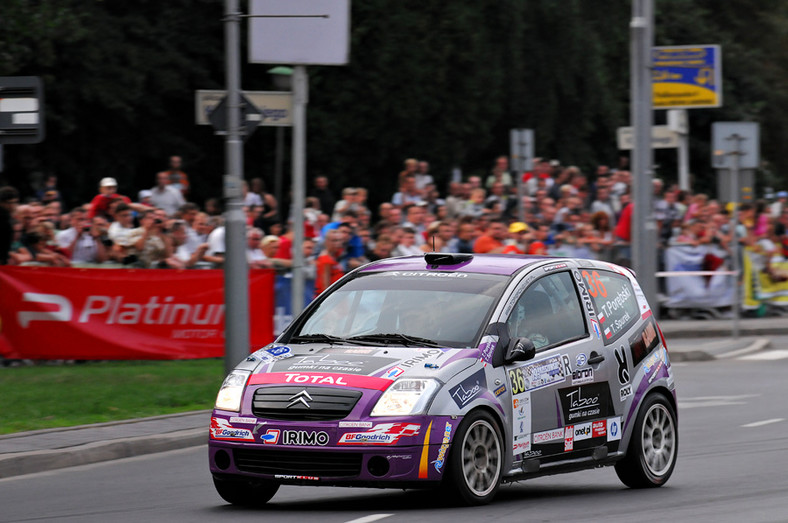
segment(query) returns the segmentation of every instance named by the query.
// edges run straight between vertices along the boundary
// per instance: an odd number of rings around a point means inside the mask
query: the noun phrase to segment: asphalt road
[[[277,522],[361,523],[499,521],[508,523],[527,521],[617,522],[630,521],[755,522],[788,520],[788,433],[788,410],[784,399],[788,392],[788,351],[777,349],[738,359],[674,364],[679,397],[680,456],[673,477],[664,488],[638,491],[624,488],[611,468],[536,479],[503,487],[492,506],[459,509],[440,502],[433,492],[302,487],[283,487],[264,510],[246,510],[227,505],[215,494],[207,469],[207,446],[0,480],[0,521],[130,522],[149,521],[259,521],[275,517]]]

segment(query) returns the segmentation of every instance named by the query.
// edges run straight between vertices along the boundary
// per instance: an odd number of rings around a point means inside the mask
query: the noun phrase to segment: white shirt
[[[131,227],[127,228],[122,226],[119,222],[116,221],[111,224],[108,230],[108,236],[114,243],[123,247],[129,247],[133,245],[133,241],[131,239],[131,232],[135,229]]]
[[[167,185],[160,189],[156,186],[151,189],[152,194],[150,198],[151,205],[164,210],[168,216],[172,216],[185,202],[181,192],[177,189],[169,185]]]
[[[209,235],[208,240],[209,246],[207,254],[212,256],[218,253],[225,253],[225,226],[220,226],[213,230]]]
[[[71,256],[71,261],[78,263],[92,263],[97,261],[97,257],[98,249],[94,238],[87,233],[81,235],[74,246]],[[76,237],[79,233],[74,227],[58,232],[55,237],[58,246],[62,248],[69,248]]]

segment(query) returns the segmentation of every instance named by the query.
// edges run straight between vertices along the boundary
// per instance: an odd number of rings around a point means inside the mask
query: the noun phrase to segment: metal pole
[[[678,159],[679,167],[679,187],[681,190],[688,191],[690,190],[689,168],[689,137],[688,133],[679,133]]]
[[[276,127],[275,170],[274,195],[277,203],[277,218],[281,221],[283,216],[286,223],[287,218],[286,213],[284,215],[282,209],[283,203],[282,196],[283,174],[284,139],[284,138],[284,127]]]
[[[242,195],[241,184],[243,169],[243,143],[241,133],[240,88],[240,72],[239,27],[241,15],[238,8],[238,0],[225,0],[225,33],[227,108],[227,132],[225,146],[225,162],[227,172],[224,176],[225,222],[225,258],[224,269],[225,291],[225,369],[228,373],[249,354],[248,269],[245,251],[245,219],[242,208]]]
[[[294,67],[293,82],[293,133],[292,156],[292,200],[293,240],[292,253],[293,257],[292,280],[292,298],[291,305],[293,318],[299,314],[304,306],[304,275],[303,270],[304,262],[303,253],[304,225],[305,180],[306,162],[306,108],[308,101],[308,75],[305,66],[299,65]]]
[[[652,84],[651,73],[653,38],[653,5],[651,0],[633,0],[632,19],[630,25],[631,35],[631,117],[634,136],[634,145],[632,157],[633,177],[633,208],[631,233],[632,255],[633,266],[645,296],[657,315],[656,254],[656,224],[653,217],[652,200],[653,191],[652,182],[652,165],[651,130],[653,122],[652,105]]]
[[[734,339],[738,339],[740,330],[739,328],[740,314],[740,292],[739,241],[737,233],[738,221],[738,204],[739,200],[738,179],[740,167],[741,143],[741,135],[735,134],[727,138],[735,141],[735,148],[728,154],[732,154],[732,167],[730,171],[730,181],[731,201],[733,205],[733,210],[731,214],[731,220],[732,242],[731,246],[732,268],[732,272],[734,272],[734,291],[732,335]]]

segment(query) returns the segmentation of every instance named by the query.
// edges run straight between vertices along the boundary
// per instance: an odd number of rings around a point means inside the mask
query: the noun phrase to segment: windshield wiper
[[[300,335],[290,338],[289,342],[323,342],[331,344],[347,344],[354,345],[377,346],[381,345],[378,343],[362,343],[363,340],[358,340],[355,338],[345,338],[324,334],[308,334],[306,335]]]
[[[398,333],[389,333],[387,334],[381,333],[379,334],[372,334],[355,336],[348,339],[352,341],[362,341],[379,342],[385,344],[401,343],[406,345],[426,347],[434,347],[438,348],[444,346],[434,341],[424,338]]]
[[[300,335],[294,336],[290,338],[289,342],[325,342],[331,344],[346,344],[350,342],[347,339],[335,336],[324,334],[309,334],[305,335]]]

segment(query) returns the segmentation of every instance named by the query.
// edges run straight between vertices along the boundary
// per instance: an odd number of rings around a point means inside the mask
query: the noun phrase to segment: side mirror
[[[529,338],[523,337],[519,337],[511,340],[506,350],[504,359],[507,364],[518,361],[526,361],[534,358],[536,353],[535,347],[533,343]]]

